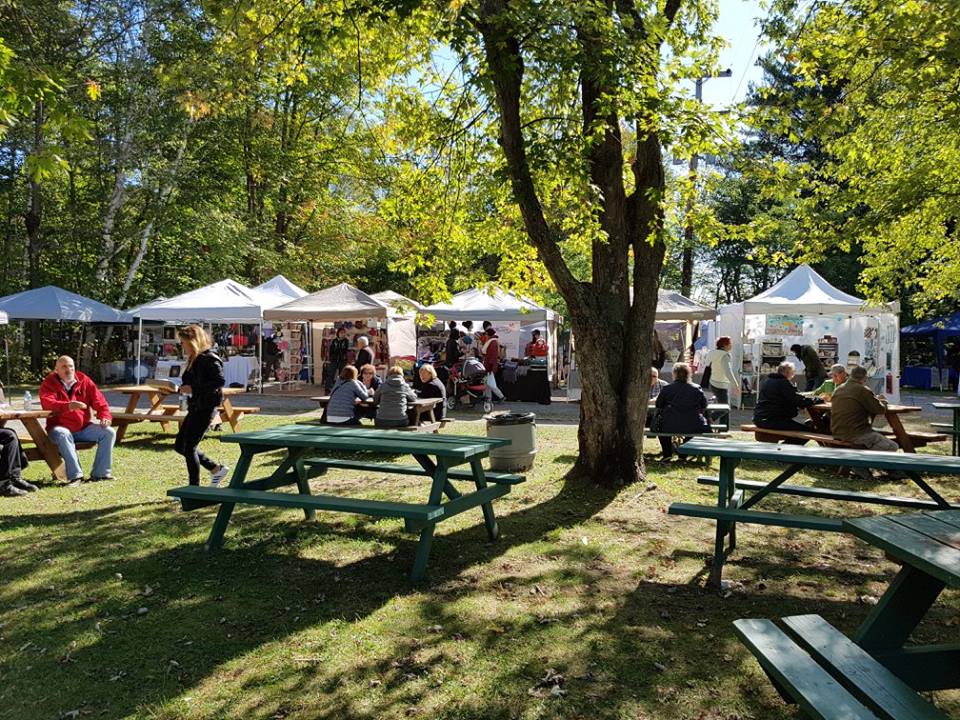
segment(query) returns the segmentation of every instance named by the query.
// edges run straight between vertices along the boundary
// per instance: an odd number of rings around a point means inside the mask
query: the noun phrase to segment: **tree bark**
[[[623,180],[624,160],[619,118],[604,100],[611,94],[609,67],[604,67],[604,49],[588,28],[576,28],[581,50],[581,96],[585,135],[599,125],[603,132],[602,140],[592,143],[587,151],[592,184],[600,190],[599,220],[606,237],[593,245],[592,279],[589,283],[577,281],[562,258],[557,234],[546,221],[526,154],[520,108],[524,69],[523,55],[517,31],[511,25],[508,0],[484,0],[477,20],[500,121],[500,144],[506,160],[513,196],[521,211],[527,234],[568,306],[577,343],[577,360],[582,379],[578,459],[573,472],[610,486],[636,482],[644,477],[642,447],[647,408],[652,335],[660,270],[663,262],[662,215],[659,203],[664,187],[662,160],[657,135],[642,136],[633,166],[636,189],[628,197]],[[630,251],[634,254],[632,277],[630,271]]]

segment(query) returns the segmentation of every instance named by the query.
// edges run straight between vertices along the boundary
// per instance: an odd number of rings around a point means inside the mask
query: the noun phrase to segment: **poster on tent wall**
[[[766,315],[766,321],[765,334],[769,335],[784,336],[803,336],[803,315]]]
[[[501,356],[507,358],[514,358],[521,357],[521,350],[520,343],[521,337],[520,322],[510,321],[506,322],[499,322],[495,325],[501,350]]]

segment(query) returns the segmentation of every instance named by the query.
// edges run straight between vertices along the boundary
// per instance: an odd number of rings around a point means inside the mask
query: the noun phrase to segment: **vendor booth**
[[[176,328],[162,325],[168,323],[193,323],[219,326],[224,329],[214,332],[215,340],[224,359],[224,372],[227,386],[261,385],[263,310],[288,302],[289,298],[279,293],[255,290],[228,279],[174,297],[144,304],[134,309],[138,322],[138,337],[136,347],[136,378],[138,382],[145,376],[141,367],[141,350],[146,339],[148,349],[157,356],[153,371],[155,377],[178,383],[183,369]],[[154,328],[149,327],[150,322],[160,324]],[[144,326],[145,322],[148,326],[145,336]]]
[[[899,397],[899,307],[896,303],[871,306],[861,299],[836,289],[808,265],[800,265],[769,289],[744,302],[720,307],[713,338],[726,335],[733,339],[733,367],[742,377],[740,392],[732,393],[731,404],[741,404],[740,394],[747,401],[755,398],[760,378],[776,370],[777,365],[785,359],[793,360],[802,376],[802,363],[788,350],[793,344],[810,345],[816,348],[825,368],[835,363],[864,366],[868,372],[872,389],[896,401]]]
[[[904,364],[900,381],[901,385],[925,389],[938,388],[942,390],[957,386],[960,363],[960,312],[929,320],[905,327],[900,331],[904,341]]]
[[[312,347],[316,349],[314,360],[314,379],[329,378],[329,368],[326,368],[329,343],[334,339],[339,328],[345,329],[351,350],[346,362],[353,362],[355,341],[360,334],[367,337],[377,365],[382,369],[395,362],[412,366],[415,352],[416,334],[414,317],[416,311],[403,311],[373,297],[346,282],[275,307],[263,314],[266,319],[274,321],[310,321],[312,329]]]
[[[255,290],[284,296],[290,299],[295,299],[306,296],[308,292],[293,283],[283,275],[278,275],[265,282],[252,288]]]

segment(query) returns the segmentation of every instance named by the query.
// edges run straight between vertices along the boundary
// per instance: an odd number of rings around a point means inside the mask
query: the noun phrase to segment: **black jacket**
[[[188,411],[201,411],[208,412],[222,404],[223,395],[222,391],[225,381],[222,360],[209,349],[196,356],[189,368],[182,375],[183,384],[191,387],[191,394],[188,400]]]
[[[373,364],[374,360],[374,356],[372,351],[368,346],[360,349],[357,352],[354,365],[358,370],[366,364]]]
[[[794,384],[784,376],[779,373],[771,373],[761,385],[753,418],[755,422],[790,420],[794,418],[800,409],[812,406],[816,401],[800,394]]]
[[[451,330],[445,345],[445,365],[448,367],[452,367],[460,358],[459,344],[460,334],[458,330]]]
[[[433,378],[427,383],[423,384],[422,388],[418,392],[419,396],[424,399],[435,398],[439,398],[443,401],[434,408],[434,417],[438,420],[444,419],[445,411],[446,390],[442,382],[437,378]]]
[[[329,361],[338,373],[346,365],[347,353],[349,346],[349,340],[345,337],[343,338],[334,338],[330,343],[328,349],[328,357]]]
[[[706,418],[707,400],[701,388],[688,382],[675,381],[661,389],[656,401],[658,417],[655,427],[659,432],[692,433],[709,432],[710,427]]]

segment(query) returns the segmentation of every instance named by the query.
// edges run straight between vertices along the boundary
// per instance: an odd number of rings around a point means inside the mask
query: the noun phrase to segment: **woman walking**
[[[178,333],[187,361],[180,392],[188,397],[187,405],[188,411],[181,425],[175,441],[175,451],[185,457],[190,485],[199,485],[200,469],[201,465],[211,473],[211,485],[217,486],[229,471],[229,467],[214,461],[199,451],[198,447],[223,399],[224,376],[222,360],[211,351],[211,339],[202,327],[192,325],[182,329]]]

